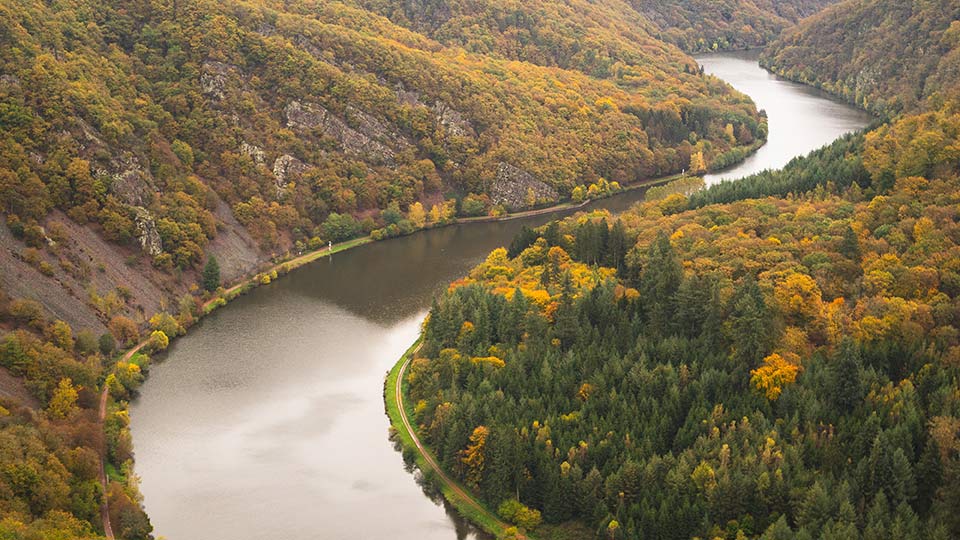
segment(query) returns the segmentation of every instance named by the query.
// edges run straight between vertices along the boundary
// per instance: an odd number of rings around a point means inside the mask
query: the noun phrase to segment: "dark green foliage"
[[[688,204],[690,208],[698,208],[712,204],[733,202],[738,200],[803,193],[821,186],[826,186],[828,182],[837,189],[845,189],[854,185],[864,189],[871,184],[870,174],[863,165],[861,154],[864,143],[863,133],[847,134],[834,142],[803,157],[794,158],[782,169],[762,172],[733,182],[722,182],[691,195]]]
[[[221,285],[220,267],[215,256],[209,255],[202,272],[202,283],[204,290],[211,292],[216,291]]]
[[[112,354],[116,348],[116,343],[114,338],[111,333],[108,332],[101,335],[98,340],[98,346],[99,350],[104,356],[108,356]]]
[[[341,242],[352,238],[360,234],[361,230],[360,225],[354,217],[348,214],[331,213],[322,225],[323,237],[333,242]],[[384,213],[384,219],[391,220],[388,225],[395,225],[403,218],[398,209],[394,211],[388,208]]]
[[[513,258],[519,255],[524,250],[530,246],[540,237],[538,233],[528,226],[524,225],[520,231],[513,238],[508,248],[507,254],[509,258]]]

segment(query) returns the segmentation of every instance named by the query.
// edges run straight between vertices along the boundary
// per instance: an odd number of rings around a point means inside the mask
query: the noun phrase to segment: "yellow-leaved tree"
[[[426,224],[427,216],[426,212],[423,206],[420,202],[415,202],[409,206],[408,219],[419,229],[423,228]]]
[[[477,489],[481,480],[485,464],[485,450],[486,440],[489,432],[487,427],[483,426],[477,426],[473,431],[469,439],[469,444],[461,453],[461,460],[466,468],[464,481],[467,485],[474,489]]]
[[[757,390],[761,391],[771,401],[777,400],[785,386],[794,382],[800,369],[798,364],[790,362],[778,353],[773,353],[765,358],[762,366],[751,371],[751,382]]]

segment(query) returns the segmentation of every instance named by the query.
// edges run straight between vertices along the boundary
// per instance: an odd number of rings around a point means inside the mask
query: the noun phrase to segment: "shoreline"
[[[321,258],[364,245],[389,239],[374,240],[369,235],[348,240],[272,264],[266,268],[246,276],[227,288],[222,287],[200,304],[200,309],[191,325],[180,336],[168,336],[170,343],[183,336],[204,317],[257,287],[270,284],[276,279]],[[631,191],[665,184],[684,177],[699,176],[680,173],[637,181],[622,186],[621,190],[604,197],[576,202],[568,200],[549,206],[496,216],[482,216],[458,218],[448,222],[416,230],[409,234],[415,234],[427,230],[465,224],[500,222],[566,211],[578,210],[598,201],[616,197]],[[445,497],[467,521],[499,538],[508,526],[444,474],[440,466],[435,466],[438,473],[450,483],[443,491]],[[98,416],[103,427],[106,414],[111,405],[120,405],[120,410],[126,410],[130,402],[112,398],[108,385],[104,380],[99,402]],[[129,362],[138,354],[149,348],[150,339],[149,335],[115,357],[114,368],[120,363]],[[101,505],[102,526],[106,534],[112,533],[107,500],[105,496]],[[105,473],[100,477],[103,493],[107,493],[112,475]],[[756,143],[745,148],[744,159],[766,143],[765,139],[760,143]],[[104,452],[100,456],[99,468],[105,472],[110,464]],[[146,383],[149,378],[148,370],[139,386]],[[411,347],[401,360],[416,351]],[[459,491],[461,496],[448,495],[448,491],[452,493]],[[112,369],[106,372],[105,377],[113,373]],[[149,358],[149,354],[163,351],[151,351],[145,355]],[[133,389],[133,399],[137,398]],[[420,460],[427,459],[422,454]]]
[[[424,342],[421,336],[407,349],[387,374],[384,384],[385,411],[390,421],[390,439],[399,444],[405,460],[408,452],[414,453],[413,460],[425,480],[439,489],[443,496],[455,509],[459,515],[476,527],[497,538],[503,537],[512,526],[502,521],[496,513],[474,497],[470,490],[455,480],[449,477],[436,460],[431,449],[420,441],[415,429],[410,423],[409,416],[413,414],[412,406],[403,400],[406,393],[405,372]],[[523,539],[534,540],[534,536],[524,533]]]

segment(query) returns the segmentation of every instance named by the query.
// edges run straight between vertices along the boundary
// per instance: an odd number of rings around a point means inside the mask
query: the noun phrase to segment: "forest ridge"
[[[957,2],[850,2],[836,4],[785,33],[764,52],[765,62],[785,75],[815,84],[879,113],[884,120],[866,133],[851,135],[777,170],[691,192],[689,181],[649,191],[647,201],[622,214],[586,213],[519,234],[508,248],[496,250],[466,277],[453,283],[432,308],[406,381],[418,431],[445,467],[513,527],[507,536],[547,538],[675,539],[950,538],[960,537],[960,314],[958,210],[960,174],[960,112]]]
[[[880,115],[879,125],[772,172],[690,194],[686,184],[653,191],[649,201],[619,216],[586,213],[518,236],[437,299],[407,381],[420,434],[449,471],[523,534],[546,538],[952,538],[959,535],[960,430],[957,195],[960,14],[956,2],[700,0],[523,2],[430,0],[119,2],[13,0],[0,7],[0,535],[15,538],[103,538],[102,501],[117,538],[149,538],[152,529],[138,496],[126,405],[143,381],[151,359],[220,300],[218,286],[251,275],[269,283],[268,263],[339,240],[386,238],[457,220],[612,194],[622,185],[685,171],[701,172],[736,162],[766,139],[766,121],[748,97],[703,72],[686,53],[768,45],[762,63],[787,77],[818,86]],[[118,352],[139,342],[144,349],[118,359]],[[102,421],[96,411],[103,395],[109,397]],[[108,481],[98,479],[103,455]]]

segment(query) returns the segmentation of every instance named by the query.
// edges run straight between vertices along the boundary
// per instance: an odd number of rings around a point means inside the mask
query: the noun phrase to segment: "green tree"
[[[221,277],[219,264],[215,256],[211,255],[209,256],[202,272],[202,283],[204,290],[211,292],[216,291],[221,285]]]
[[[324,236],[330,241],[335,242],[339,242],[347,240],[356,236],[360,231],[360,227],[355,218],[348,214],[331,213],[324,222],[322,227]],[[397,207],[396,212],[398,221],[404,217]]]
[[[99,351],[105,356],[109,356],[115,351],[116,347],[116,343],[115,339],[111,333],[104,333],[99,337],[98,344]]]

